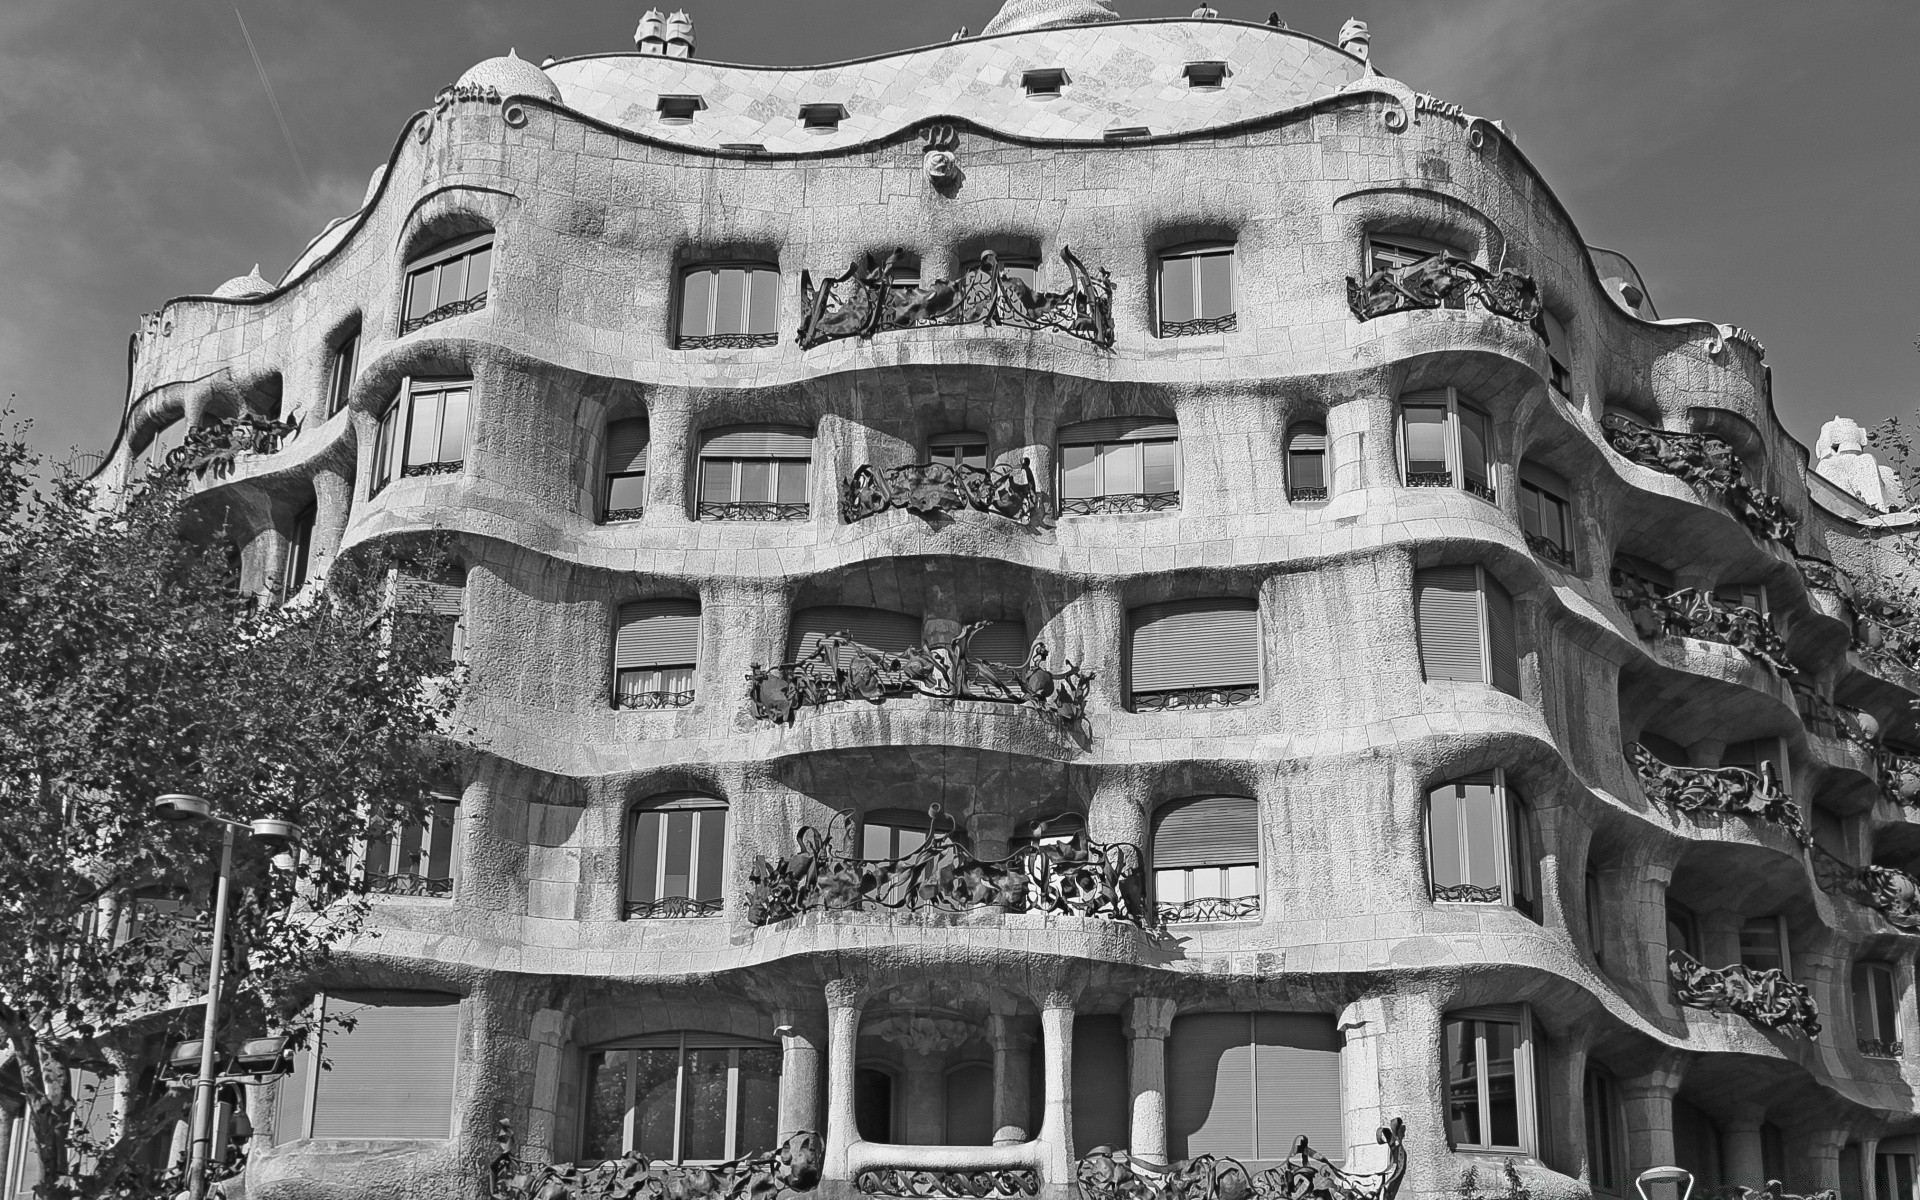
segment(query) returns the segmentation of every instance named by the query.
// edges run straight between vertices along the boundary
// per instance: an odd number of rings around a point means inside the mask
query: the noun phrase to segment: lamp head
[[[187,794],[171,793],[158,796],[153,804],[154,815],[164,821],[181,822],[205,819],[211,814],[211,805],[203,798]]]
[[[248,823],[252,837],[269,850],[279,854],[299,847],[303,834],[302,827],[295,822],[278,818],[259,818]]]

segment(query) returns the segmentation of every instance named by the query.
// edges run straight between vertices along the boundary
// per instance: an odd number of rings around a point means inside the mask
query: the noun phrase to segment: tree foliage
[[[156,476],[109,498],[68,471],[44,465],[16,427],[0,435],[0,824],[0,1088],[23,1099],[47,1200],[172,1194],[167,1150],[188,1098],[156,1069],[174,1042],[199,1036],[221,830],[209,823],[165,824],[151,815],[155,796],[176,791],[204,797],[229,818],[289,817],[304,827],[303,849],[276,861],[240,834],[227,933],[223,1044],[280,1030],[301,1036],[302,1004],[342,940],[364,933],[366,880],[352,866],[363,839],[420,811],[444,754],[461,683],[449,669],[444,627],[393,613],[395,571],[430,575],[444,566],[441,548],[358,553],[335,560],[324,582],[279,608],[240,597],[220,514],[180,479]]]

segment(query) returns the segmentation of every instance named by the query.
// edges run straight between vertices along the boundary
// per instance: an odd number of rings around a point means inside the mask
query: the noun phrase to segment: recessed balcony
[[[1615,412],[1605,416],[1601,425],[1609,446],[1631,462],[1679,478],[1695,487],[1716,492],[1755,536],[1792,545],[1798,524],[1779,497],[1756,487],[1745,479],[1742,464],[1727,441],[1710,434],[1657,430],[1637,423]]]
[[[1816,1005],[1808,988],[1788,980],[1777,968],[1755,969],[1739,963],[1716,969],[1707,967],[1680,950],[1669,953],[1669,967],[1677,1003],[1722,1015],[1735,1014],[1766,1028],[1817,1039],[1821,1028]]]
[[[1763,763],[1758,772],[1742,767],[1682,767],[1665,763],[1638,741],[1627,746],[1627,755],[1646,798],[1674,813],[1730,815],[1771,824],[1787,831],[1795,840],[1805,846],[1811,840],[1800,810],[1779,784],[1771,763]]]
[[[1038,290],[988,252],[966,267],[957,281],[940,278],[923,285],[897,252],[881,264],[869,253],[842,273],[816,285],[810,272],[802,271],[801,293],[804,312],[798,338],[802,350],[845,338],[868,339],[882,333],[918,328],[993,325],[1063,334],[1105,348],[1113,346],[1112,281],[1106,270],[1090,271],[1069,248],[1062,248],[1061,261],[1068,275],[1068,287],[1058,292]]]
[[[1534,278],[1509,267],[1496,272],[1443,252],[1406,265],[1384,267],[1369,274],[1364,281],[1346,278],[1349,308],[1361,322],[1395,313],[1446,308],[1464,309],[1470,301],[1488,312],[1531,327],[1539,323],[1542,307]]]
[[[1666,634],[1722,643],[1740,650],[1781,676],[1796,676],[1799,670],[1788,660],[1786,645],[1772,625],[1759,613],[1742,605],[1732,604],[1693,587],[1670,591],[1616,565],[1612,573],[1613,596],[1642,639],[1650,641]]]
[[[842,486],[842,519],[849,525],[892,509],[902,509],[927,519],[939,513],[970,511],[995,514],[1025,524],[1044,511],[1046,496],[1040,489],[1029,460],[1023,459],[1018,468],[1003,464],[990,470],[962,463],[932,462],[877,469],[863,463]]]

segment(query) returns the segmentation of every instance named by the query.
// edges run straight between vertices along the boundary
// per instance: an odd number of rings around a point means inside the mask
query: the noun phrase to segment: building
[[[105,478],[196,453],[240,543],[247,587],[286,596],[356,545],[443,528],[459,539],[465,579],[421,582],[407,601],[443,614],[473,684],[474,764],[422,824],[369,851],[382,936],[355,948],[321,1002],[361,1023],[254,1105],[250,1197],[476,1194],[504,1117],[531,1158],[729,1158],[819,1129],[829,1194],[1068,1195],[1083,1155],[1108,1145],[1150,1164],[1215,1153],[1270,1167],[1302,1136],[1356,1173],[1405,1170],[1402,1195],[1629,1196],[1642,1169],[1675,1163],[1714,1183],[1913,1200],[1916,985],[1915,665],[1890,517],[1815,471],[1776,419],[1761,345],[1743,329],[1664,317],[1623,255],[1593,249],[1503,127],[1378,73],[1359,21],[1330,43],[1272,22],[1119,19],[1097,0],[1015,0],[977,37],[813,70],[721,66],[696,57],[691,20],[648,13],[631,54],[481,62],[408,123],[357,213],[328,228],[275,285],[254,274],[164,306],[134,336],[128,413]]]

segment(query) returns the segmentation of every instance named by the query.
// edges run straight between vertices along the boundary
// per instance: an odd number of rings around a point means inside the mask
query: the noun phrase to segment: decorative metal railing
[[[1744,478],[1742,465],[1729,444],[1715,435],[1651,429],[1615,413],[1604,416],[1601,427],[1610,446],[1630,461],[1679,478],[1696,487],[1719,492],[1730,508],[1756,536],[1791,544],[1798,524],[1779,497],[1755,487]]]
[[[1795,554],[1796,563],[1808,588],[1828,591],[1844,596],[1850,591],[1844,572],[1834,564],[1827,561]]]
[[[778,337],[777,333],[738,333],[734,334],[679,335],[676,342],[676,348],[682,350],[744,349],[768,348],[777,345]]]
[[[1030,460],[1023,459],[1018,468],[1003,464],[989,469],[935,462],[878,469],[862,464],[842,486],[842,519],[849,524],[897,507],[924,517],[935,513],[969,510],[997,514],[1025,524],[1043,511],[1045,498],[1032,471]]]
[[[1571,549],[1563,547],[1547,538],[1527,532],[1524,536],[1526,545],[1538,557],[1568,570],[1575,570],[1575,558]]]
[[[1842,896],[1878,912],[1894,927],[1910,933],[1920,933],[1920,881],[1901,869],[1878,865],[1857,867],[1814,842],[1807,847],[1815,881],[1823,891]]]
[[[1253,1175],[1241,1162],[1225,1156],[1203,1155],[1159,1169],[1138,1170],[1128,1154],[1100,1146],[1080,1159],[1077,1170],[1078,1200],[1394,1200],[1407,1170],[1403,1121],[1397,1117],[1376,1132],[1377,1143],[1388,1146],[1388,1163],[1380,1172],[1349,1172],[1310,1146],[1305,1136],[1296,1139],[1292,1153],[1276,1166]]]
[[[1888,1040],[1865,1038],[1858,1038],[1856,1046],[1862,1055],[1870,1057],[1896,1059],[1904,1055],[1904,1043],[1899,1039]]]
[[[1262,911],[1261,897],[1257,896],[1239,897],[1204,897],[1175,902],[1160,902],[1155,905],[1155,916],[1160,925],[1194,923],[1215,923],[1257,919]]]
[[[644,508],[633,507],[631,508],[616,508],[606,510],[601,519],[603,523],[612,523],[639,520],[644,516]]]
[[[1261,687],[1256,683],[1246,685],[1139,693],[1131,695],[1131,709],[1136,712],[1165,712],[1192,709],[1211,709],[1240,706],[1259,702]]]
[[[1857,710],[1838,705],[1829,698],[1808,688],[1796,685],[1794,689],[1797,707],[1807,731],[1822,737],[1850,742],[1861,748],[1870,750],[1873,743],[1867,732],[1872,719]]]
[[[273,454],[301,430],[298,420],[276,420],[247,411],[238,414],[195,427],[187,431],[182,444],[169,451],[160,467],[166,472],[181,476],[190,471],[197,478],[204,478],[210,470],[216,479],[224,478],[231,473],[241,454]]]
[[[1038,1195],[1039,1175],[1031,1168],[977,1169],[941,1169],[875,1168],[857,1172],[854,1182],[855,1190],[867,1196],[895,1198],[964,1197],[982,1200],[1007,1200]]]
[[[1048,649],[1037,641],[1022,665],[997,663],[971,657],[967,648],[976,634],[990,623],[983,621],[963,627],[950,645],[911,648],[900,655],[887,655],[853,641],[843,630],[823,638],[814,651],[801,660],[767,669],[754,662],[746,675],[748,701],[757,719],[790,723],[799,707],[856,699],[878,704],[890,698],[917,696],[1021,704],[1046,714],[1062,726],[1075,727],[1084,719],[1086,694],[1093,676],[1069,661],[1065,672],[1055,673],[1047,668]]]
[[[1817,1037],[1821,1029],[1817,1007],[1808,988],[1791,982],[1777,969],[1756,969],[1737,963],[1719,969],[1709,968],[1679,949],[1669,951],[1669,971],[1675,986],[1675,996],[1680,1004],[1721,1014],[1734,1014],[1771,1029],[1798,1032],[1810,1039]]]
[[[704,521],[748,521],[771,522],[802,521],[810,519],[811,507],[808,502],[720,502],[702,501],[697,504],[696,519]]]
[[[401,473],[403,478],[410,478],[454,474],[460,472],[464,466],[464,460],[442,460],[430,462],[409,464],[403,466]]]
[[[622,710],[651,710],[686,707],[693,703],[696,693],[693,689],[678,691],[623,691],[616,694],[614,708]]]
[[[1063,498],[1060,502],[1061,515],[1078,515],[1083,516],[1166,511],[1179,508],[1181,492],[1122,494],[1080,498]]]
[[[850,857],[839,848],[851,844],[856,825],[852,812],[838,813],[825,832],[806,825],[796,835],[797,852],[777,860],[758,858],[749,876],[748,921],[760,927],[813,911],[850,911],[872,906],[906,912],[926,910],[953,912],[996,906],[1006,911],[1056,913],[1126,922],[1157,933],[1157,922],[1144,901],[1143,855],[1135,845],[1093,843],[1080,833],[1065,841],[1029,846],[1000,861],[979,859],[950,833],[941,830],[938,804],[930,806],[927,842],[900,859],[867,860]]]
[[[1727,814],[1774,824],[1788,831],[1803,847],[1811,842],[1801,811],[1781,787],[1771,763],[1762,763],[1758,772],[1741,767],[1679,767],[1665,763],[1637,741],[1626,747],[1627,757],[1647,798],[1673,812]]]
[[[1237,313],[1229,313],[1218,317],[1208,318],[1197,318],[1179,321],[1161,321],[1159,328],[1161,338],[1168,338],[1232,332],[1237,329]]]
[[[1737,648],[1783,677],[1798,675],[1798,669],[1789,661],[1785,644],[1776,630],[1761,614],[1745,606],[1730,604],[1694,587],[1668,592],[1616,566],[1612,573],[1612,590],[1616,601],[1632,622],[1638,635],[1648,641],[1665,633],[1717,642]]]
[[[1442,470],[1440,471],[1406,471],[1405,482],[1407,487],[1453,487],[1453,476],[1451,471]]]
[[[1360,322],[1401,311],[1462,308],[1470,299],[1491,313],[1539,329],[1542,306],[1534,278],[1509,267],[1495,273],[1474,263],[1443,254],[1413,264],[1374,271],[1363,282],[1347,277],[1347,296],[1350,309]]]
[[[1500,904],[1504,898],[1503,888],[1499,885],[1480,885],[1464,883],[1452,885],[1436,885],[1433,889],[1433,899],[1438,902],[1489,904]]]
[[[1291,502],[1326,502],[1329,498],[1329,491],[1327,487],[1295,486],[1289,488],[1288,497]]]
[[[716,916],[724,911],[724,900],[717,898],[709,900],[700,900],[687,897],[666,897],[651,901],[628,901],[624,908],[625,916],[630,919],[655,919],[688,918]]]
[[[485,308],[489,293],[483,292],[475,296],[441,305],[421,316],[404,320],[401,326],[401,333],[405,335],[450,318],[475,312]]]
[[[901,285],[893,279],[905,252],[897,251],[880,264],[870,254],[854,262],[845,273],[816,285],[808,271],[801,272],[801,293],[804,316],[797,338],[802,350],[845,337],[869,338],[881,332],[920,327],[986,324],[1063,333],[1104,348],[1112,347],[1114,335],[1111,311],[1112,279],[1103,268],[1096,276],[1066,247],[1060,255],[1070,274],[1071,285],[1063,292],[1036,292],[1020,279],[1004,272],[992,252],[968,268],[955,283],[940,278],[927,285]]]
[[[1798,1195],[1788,1192],[1780,1180],[1770,1180],[1763,1189],[1757,1190],[1738,1185],[1724,1185],[1697,1191],[1700,1200],[1842,1200],[1838,1191],[1829,1189]]]
[[[1902,672],[1920,673],[1920,629],[1903,613],[1873,600],[1859,600],[1856,604],[1851,647],[1870,663]]]
[[[809,1192],[819,1183],[824,1157],[824,1140],[813,1131],[792,1134],[776,1149],[710,1165],[681,1164],[651,1159],[635,1151],[598,1164],[548,1164],[516,1156],[511,1122],[502,1117],[497,1132],[498,1151],[490,1167],[490,1200],[769,1200],[785,1191]]]
[[[453,889],[452,877],[438,878],[410,872],[389,874],[368,873],[366,877],[367,886],[370,893],[404,897],[441,898],[450,896]]]
[[[1920,757],[1897,752],[1880,745],[1875,748],[1881,792],[1890,802],[1906,808],[1920,808]]]

